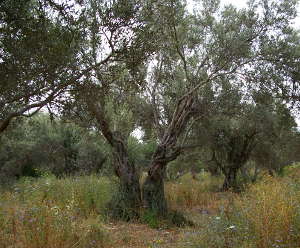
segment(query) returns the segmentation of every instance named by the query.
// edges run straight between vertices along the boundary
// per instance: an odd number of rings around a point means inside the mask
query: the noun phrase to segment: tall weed
[[[236,212],[240,213],[241,217],[245,220],[250,232],[252,233],[253,241],[258,248],[279,247],[294,247],[295,238],[298,239],[295,235],[295,224],[297,213],[299,209],[299,200],[296,193],[291,186],[289,182],[280,178],[276,178],[266,177],[264,180],[252,186],[246,194],[236,202]]]
[[[165,187],[166,195],[169,205],[173,209],[189,209],[197,207],[205,209],[210,209],[215,208],[218,203],[218,195],[211,192],[217,191],[220,187],[222,179],[213,177],[208,173],[200,173],[197,180],[194,180],[190,174],[187,174],[180,178],[179,182],[168,182]]]
[[[231,202],[231,204],[226,206],[216,215],[209,215],[206,219],[202,219],[202,227],[189,235],[186,239],[187,243],[186,247],[221,248],[237,247],[246,248],[269,248],[273,247],[280,248],[294,248],[300,246],[300,196],[298,183],[288,178],[273,178],[266,175],[263,180],[253,185],[244,193],[240,196],[236,195]]]

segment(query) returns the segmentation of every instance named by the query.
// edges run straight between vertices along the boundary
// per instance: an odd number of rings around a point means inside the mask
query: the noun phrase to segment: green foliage
[[[214,248],[231,247],[243,247],[247,248],[252,247],[260,248],[279,247],[297,247],[299,240],[299,193],[299,178],[289,176],[284,178],[279,177],[273,178],[269,176],[265,176],[261,181],[248,188],[244,194],[240,195],[226,196],[229,200],[229,204],[219,204],[219,209],[218,213],[199,216],[199,226],[186,234],[184,241],[185,247],[210,247]]]
[[[169,228],[175,226],[179,227],[192,226],[194,225],[194,223],[186,218],[181,212],[173,210],[169,211],[168,215],[162,216],[160,215],[156,212],[152,210],[146,210],[142,213],[141,220],[141,221],[149,226],[149,227],[157,229],[158,228]]]
[[[136,201],[132,200],[133,196],[131,192],[128,192],[124,191],[124,189],[119,186],[116,191],[113,195],[111,200],[108,204],[107,211],[107,215],[111,217],[112,219],[124,221],[132,221],[137,220],[140,218],[139,207],[134,204],[135,202]],[[139,194],[138,197],[140,197]]]
[[[167,179],[172,180],[176,180],[181,176],[191,171],[196,174],[203,170],[204,169],[204,165],[202,161],[201,160],[200,151],[196,150],[190,153],[185,153],[183,154],[174,161],[171,162],[169,168],[168,166],[167,175]]]
[[[155,141],[142,142],[138,140],[134,137],[132,136],[128,138],[128,149],[129,157],[134,164],[141,170],[145,169],[151,160],[151,157],[157,145]]]
[[[294,151],[288,155],[290,144],[296,147],[299,136],[293,129],[295,122],[284,102],[275,99],[279,96],[298,101],[296,87],[299,83],[299,33],[290,26],[296,12],[296,0],[249,1],[248,8],[238,9],[231,5],[221,8],[219,0],[198,1],[194,14],[186,12],[185,0],[107,1],[86,0],[62,3],[45,0],[36,0],[21,1],[5,0],[0,3],[1,54],[0,67],[0,132],[1,136],[0,159],[1,178],[21,177],[25,175],[38,176],[40,171],[48,170],[59,177],[101,170],[104,164],[118,175],[121,185],[125,187],[116,198],[117,213],[127,219],[142,206],[133,201],[140,198],[138,180],[141,170],[150,164],[148,181],[149,206],[161,206],[165,211],[164,192],[164,177],[168,164],[185,151],[185,143],[200,140],[193,154],[184,154],[174,165],[171,178],[178,171],[187,171],[190,166],[194,172],[212,162],[225,176],[223,189],[238,188],[237,177],[240,169],[250,161],[266,168],[280,171],[284,165],[298,159]],[[62,118],[50,121],[42,115],[28,121],[12,123],[12,119],[21,116],[32,116],[46,106],[51,113],[59,114]],[[146,133],[142,143],[130,135],[138,127]],[[2,134],[9,124],[18,129]],[[90,198],[89,206],[95,204],[94,196]]]
[[[141,240],[140,247],[145,244],[146,237],[150,236],[153,246],[168,245],[175,247],[193,247],[222,248],[232,247],[255,248],[283,247],[292,248],[297,247],[300,239],[299,230],[300,217],[299,213],[300,195],[299,166],[293,164],[285,177],[274,177],[266,176],[261,180],[248,188],[243,194],[211,192],[217,182],[206,172],[199,175],[199,181],[192,180],[191,175],[185,175],[177,182],[167,182],[166,195],[183,199],[189,194],[189,201],[182,201],[175,206],[174,199],[168,197],[168,203],[175,209],[184,210],[184,215],[177,211],[171,211],[163,218],[155,212],[145,209],[141,210],[141,217],[140,221],[157,230],[152,230],[138,223],[131,223],[115,222],[107,217],[107,213],[112,210],[107,208],[107,204],[111,199],[119,186],[107,178],[93,175],[60,179],[48,174],[38,179],[24,178],[17,183],[9,190],[2,189],[0,193],[1,202],[0,207],[0,246],[6,247],[18,244],[23,248],[56,247],[115,247],[122,242],[132,245],[130,236],[126,235],[132,231],[133,239]],[[161,235],[165,238],[153,242],[153,236]],[[137,236],[141,231],[143,236]],[[193,223],[187,220],[192,219]]]
[[[294,130],[296,124],[290,110],[280,101],[273,98],[268,94],[261,92],[252,92],[251,99],[252,102],[243,100],[243,93],[238,86],[232,86],[228,81],[224,80],[220,85],[211,100],[215,105],[214,109],[199,122],[194,127],[193,132],[200,141],[202,153],[197,153],[205,160],[209,161],[207,166],[215,167],[225,175],[223,189],[227,190],[229,188],[239,191],[243,188],[240,171],[243,167],[243,173],[247,170],[249,166],[255,164],[255,171],[258,172],[258,168],[267,168],[270,172],[275,171],[279,173],[284,166],[292,162],[296,157],[292,155],[298,146],[292,144],[297,140]],[[191,140],[195,141],[195,135]]]
[[[94,175],[81,177],[77,177],[65,179],[57,179],[53,176],[47,175],[37,180],[29,178],[24,178],[14,185],[13,189],[16,199],[27,204],[37,204],[41,201],[42,202],[52,201],[54,205],[58,206],[60,208],[70,208],[77,211],[78,214],[83,215],[88,215],[92,212],[100,213],[103,214],[107,203],[110,199],[116,187],[111,181],[103,177],[100,178]],[[58,188],[62,190],[57,191]]]
[[[143,214],[141,218],[141,221],[149,226],[149,227],[154,228],[158,228],[160,227],[160,223],[159,218],[156,213],[150,210],[146,210]]]
[[[65,16],[60,16],[59,10],[47,1],[19,1],[5,0],[0,2],[1,35],[0,39],[1,45],[0,80],[0,132],[4,131],[13,118],[25,115],[29,112],[34,113],[41,108],[51,102],[62,93],[62,89],[65,89],[68,85],[68,79],[73,78],[78,68],[78,54],[80,45],[82,40],[80,32],[74,25],[67,16],[71,15],[72,7],[65,12]]]
[[[89,173],[101,171],[108,155],[108,150],[101,137],[97,136],[94,132],[81,128],[74,124],[68,123],[58,120],[51,121],[48,115],[39,115],[31,119],[22,121],[21,123],[15,123],[16,127],[12,126],[11,130],[5,133],[2,138],[2,144],[0,148],[0,159],[1,163],[0,170],[2,177],[12,178],[26,176],[39,176],[42,171],[49,171],[58,176],[71,175],[77,173]]]
[[[190,226],[194,226],[194,222],[190,220],[186,217],[185,217],[183,213],[179,212],[180,211],[170,210],[167,216],[167,220],[173,225],[177,226],[178,227]]]

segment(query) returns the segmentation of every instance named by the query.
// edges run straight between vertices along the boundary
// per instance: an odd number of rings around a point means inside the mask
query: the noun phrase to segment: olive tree
[[[227,190],[231,189],[236,191],[241,189],[237,179],[238,173],[244,172],[250,161],[255,162],[257,168],[266,168],[270,170],[276,169],[276,166],[281,167],[283,163],[288,163],[287,157],[293,153],[287,151],[293,151],[294,129],[296,125],[294,118],[286,105],[269,95],[265,95],[260,92],[254,92],[245,99],[245,92],[240,88],[234,88],[230,87],[223,87],[221,91],[216,92],[214,104],[216,105],[214,112],[195,125],[193,135],[202,142],[202,146],[209,148],[206,155],[210,156],[210,162],[214,164],[221,172],[225,176],[222,190]],[[205,139],[203,139],[203,133],[205,133]],[[289,158],[293,159],[294,155]]]
[[[164,176],[168,164],[179,156],[182,151],[189,129],[199,114],[206,115],[206,107],[202,93],[206,86],[217,87],[221,79],[232,83],[244,81],[249,82],[248,77],[253,78],[253,68],[262,61],[266,61],[265,41],[271,34],[278,37],[283,34],[294,16],[295,2],[286,0],[278,1],[250,1],[247,9],[238,10],[232,6],[220,9],[218,0],[205,0],[200,3],[195,14],[186,13],[184,4],[180,1],[98,1],[84,1],[85,11],[82,26],[86,33],[85,47],[82,55],[84,68],[93,68],[80,80],[73,84],[67,103],[71,112],[86,113],[93,123],[94,128],[100,131],[111,147],[114,159],[113,167],[120,180],[120,195],[115,205],[120,215],[130,218],[139,214],[138,209],[143,206],[162,215],[168,212],[164,191]],[[137,113],[136,109],[141,109],[141,115],[149,120],[157,144],[147,170],[147,177],[144,184],[140,189],[138,172],[134,163],[128,157],[128,138],[141,119]],[[276,53],[268,53],[268,62],[271,55],[276,58]],[[138,104],[142,104],[147,108],[139,108]],[[272,15],[270,11],[269,4],[272,4]]]
[[[145,205],[160,212],[166,211],[166,204],[163,191],[164,174],[168,163],[176,159],[183,150],[186,134],[189,130],[188,126],[193,124],[199,114],[205,115],[206,105],[201,94],[207,85],[216,88],[220,80],[226,80],[232,84],[248,81],[248,77],[252,76],[253,68],[261,61],[266,61],[263,51],[266,45],[263,40],[271,34],[281,35],[295,14],[294,7],[295,2],[281,1],[250,1],[247,9],[238,10],[231,6],[220,9],[217,1],[202,1],[199,12],[192,16],[174,9],[173,13],[169,10],[169,22],[165,23],[164,44],[159,52],[157,52],[148,86],[148,101],[153,107],[154,124],[159,142],[151,161],[148,172],[148,176],[144,185],[143,194]],[[240,145],[249,153],[252,148],[253,138],[257,133],[256,128],[252,128],[250,132],[245,134]],[[269,4],[272,4],[272,15],[269,15]],[[238,136],[232,138],[238,140]],[[257,9],[261,8],[262,12]],[[275,53],[271,54],[276,57]]]

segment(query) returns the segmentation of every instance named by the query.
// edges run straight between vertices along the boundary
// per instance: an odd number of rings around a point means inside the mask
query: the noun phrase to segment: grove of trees
[[[299,160],[300,135],[295,119],[299,102],[300,33],[291,26],[296,15],[297,0],[249,0],[247,8],[239,9],[231,5],[222,7],[219,0],[207,0],[197,1],[193,14],[186,10],[186,2],[181,0],[81,0],[69,1],[47,0],[5,0],[0,3],[0,173],[5,178],[26,175],[37,175],[42,171],[49,171],[58,176],[105,171],[119,178],[119,191],[110,204],[114,215],[128,220],[139,216],[139,209],[146,208],[162,216],[169,212],[164,193],[164,183],[168,176],[168,171],[180,160],[181,172],[196,166],[194,161],[200,161],[204,168],[224,175],[223,190],[239,190],[238,175],[251,167],[266,169],[271,173],[277,173],[286,165]],[[133,136],[135,130],[140,130],[140,140]],[[144,183],[140,183],[143,172],[147,174]],[[188,156],[196,158],[189,162]]]

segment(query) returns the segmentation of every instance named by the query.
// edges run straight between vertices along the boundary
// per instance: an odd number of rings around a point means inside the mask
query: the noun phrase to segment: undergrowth
[[[292,248],[300,247],[300,197],[299,188],[300,182],[289,177],[283,178],[265,176],[261,181],[251,186],[242,195],[235,195],[228,205],[219,209],[219,212],[202,219],[201,227],[188,234],[185,239],[185,247],[218,248],[238,247],[245,248],[269,248],[274,247],[279,248],[283,247]]]
[[[290,169],[284,177],[277,177],[263,176],[261,180],[250,186],[241,194],[216,191],[222,183],[222,178],[216,178],[204,173],[198,175],[198,180],[193,180],[190,174],[185,175],[177,182],[167,182],[165,186],[169,209],[169,214],[163,218],[148,210],[142,208],[139,221],[131,224],[145,228],[145,232],[151,228],[159,230],[174,229],[182,231],[182,236],[179,247],[224,248],[236,247],[247,248],[291,248],[300,247],[300,188],[299,169]],[[117,189],[117,184],[105,177],[87,176],[72,178],[57,179],[54,177],[48,176],[35,180],[25,178],[14,185],[11,190],[3,190],[0,194],[0,248],[14,247],[18,248],[101,247],[115,247],[114,232],[104,226],[131,225],[127,224],[110,223],[107,206]],[[120,235],[120,239],[124,244],[129,237]],[[160,243],[155,241],[155,247],[160,247]],[[186,222],[190,218],[194,223]],[[143,239],[143,236],[138,236],[137,239]],[[128,243],[132,242],[131,237]]]
[[[109,201],[113,185],[108,179],[94,176],[60,179],[49,177],[36,180],[26,178],[17,183],[12,190],[1,193],[0,214],[0,247],[40,248],[67,247],[106,247],[109,243],[106,233],[102,227],[102,221],[105,217],[102,213],[104,212],[105,204]]]

